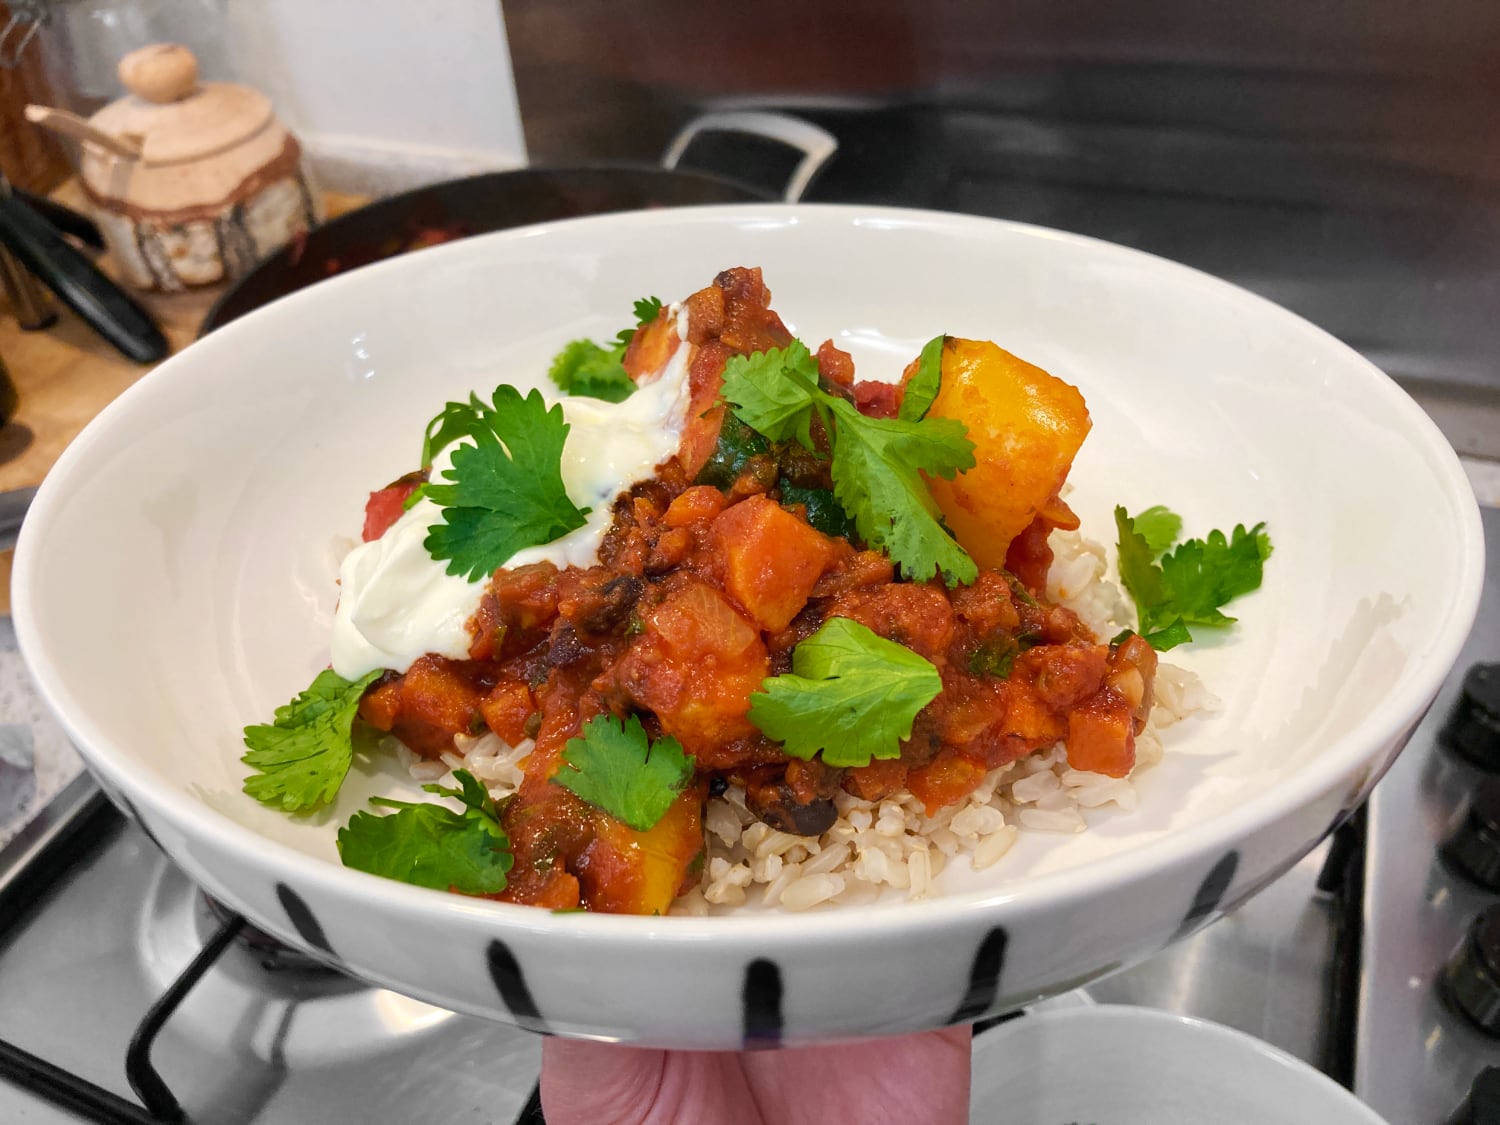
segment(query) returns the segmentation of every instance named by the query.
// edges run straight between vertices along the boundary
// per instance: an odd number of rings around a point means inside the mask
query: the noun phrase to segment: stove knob
[[[1453,1116],[1446,1121],[1444,1125],[1500,1125],[1500,1067],[1486,1067],[1475,1079],[1468,1096]]]
[[[1488,1034],[1500,1036],[1500,903],[1490,907],[1477,916],[1471,924],[1462,943],[1442,971],[1442,990],[1449,1005]]]
[[[1464,678],[1462,693],[1439,735],[1439,740],[1460,757],[1487,771],[1500,773],[1500,664],[1476,664],[1469,669]]]
[[[1439,856],[1453,869],[1487,890],[1500,891],[1500,779],[1484,778],[1476,788],[1463,821],[1440,847]]]

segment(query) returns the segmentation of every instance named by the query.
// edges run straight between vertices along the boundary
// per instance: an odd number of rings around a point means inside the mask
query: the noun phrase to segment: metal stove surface
[[[1484,508],[1487,555],[1486,586],[1478,618],[1455,670],[1402,756],[1376,788],[1370,800],[1363,924],[1362,978],[1355,1044],[1355,1093],[1396,1125],[1444,1121],[1458,1106],[1482,1067],[1500,1065],[1500,1039],[1485,1034],[1448,1008],[1435,983],[1477,913],[1500,900],[1438,861],[1438,845],[1463,819],[1466,801],[1482,774],[1440,746],[1437,737],[1459,694],[1462,675],[1472,664],[1500,662],[1500,509]]]
[[[152,1053],[157,1069],[196,1125],[298,1125],[321,1120],[445,1123],[514,1122],[523,1110],[539,1073],[541,1039],[528,1033],[458,1015],[345,977],[292,970],[267,971],[253,951],[236,945],[210,970],[167,1024]],[[216,924],[201,894],[134,827],[111,816],[107,834],[0,953],[0,1037],[128,1098],[124,1061],[127,1044],[144,1011],[196,954]],[[1241,911],[1152,961],[1092,988],[1092,1000],[1145,1003],[1230,1023],[1318,1064],[1324,1050],[1326,1015],[1322,984],[1333,935],[1331,908],[1314,889],[1322,848]],[[55,1125],[84,1119],[0,1082],[0,1121]],[[1001,1120],[1002,1107],[975,1103],[975,1123]],[[975,1070],[984,1067],[987,1041],[982,1032],[975,1044]]]

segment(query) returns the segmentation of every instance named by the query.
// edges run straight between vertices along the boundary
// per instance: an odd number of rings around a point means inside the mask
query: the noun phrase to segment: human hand
[[[549,1125],[822,1125],[828,1123],[966,1125],[970,1084],[971,1028],[964,1025],[936,1031],[835,1046],[737,1052],[663,1051],[556,1038],[544,1042],[541,1087],[543,1109]]]

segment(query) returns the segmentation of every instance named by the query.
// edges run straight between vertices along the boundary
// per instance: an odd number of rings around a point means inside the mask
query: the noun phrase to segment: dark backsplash
[[[503,5],[528,145],[538,163],[600,157],[654,159],[673,131],[698,110],[726,104],[939,106],[1093,126],[1290,141],[1381,157],[1392,166],[1500,186],[1500,146],[1495,139],[1500,92],[1500,6],[1489,0],[1257,0],[1170,0],[1124,5],[1111,0],[1031,0],[1001,4],[939,0],[888,0],[851,4],[814,0],[760,0],[756,4],[668,3],[661,0],[506,0]]]
[[[678,128],[703,110],[752,106],[783,109],[816,121],[839,137],[840,150],[809,191],[812,199],[933,207],[1022,220],[1103,237],[1186,262],[1260,291],[1339,335],[1404,381],[1500,391],[1500,4],[1492,0],[1209,0],[1026,0],[1004,4],[901,0],[845,5],[823,0],[682,4],[648,0],[506,0],[503,6],[528,148],[534,163],[656,159]],[[766,186],[784,171],[749,145],[695,143],[686,162]]]

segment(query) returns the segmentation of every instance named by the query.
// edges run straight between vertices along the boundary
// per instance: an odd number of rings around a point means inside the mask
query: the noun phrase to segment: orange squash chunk
[[[602,813],[594,818],[596,834],[578,860],[577,869],[584,902],[590,910],[613,913],[666,914],[686,879],[690,867],[705,847],[701,823],[702,790],[695,786],[682,792],[655,826],[642,833]]]
[[[962,421],[975,445],[976,466],[952,480],[930,479],[930,490],[956,538],[982,568],[1004,568],[1009,543],[1025,530],[1060,489],[1091,424],[1082,395],[1076,388],[988,342],[949,338],[942,351],[942,387],[928,416]]]
[[[753,496],[725,510],[714,521],[714,534],[725,561],[725,589],[768,632],[783,631],[806,603],[814,586],[834,557],[833,542],[765,496]]]

